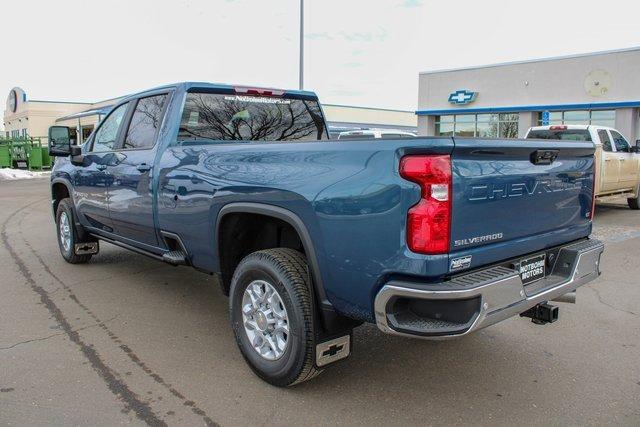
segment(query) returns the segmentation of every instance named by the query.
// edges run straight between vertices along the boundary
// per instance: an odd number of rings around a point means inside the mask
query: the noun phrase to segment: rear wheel
[[[251,368],[260,378],[273,385],[281,387],[293,385],[310,379],[321,372],[314,366],[313,309],[305,257],[295,250],[284,248],[277,248],[254,252],[243,259],[238,266],[232,279],[230,295],[231,322],[237,343],[243,356]]]
[[[59,202],[56,215],[56,228],[59,247],[61,254],[66,261],[73,264],[84,263],[88,262],[92,258],[92,254],[78,255],[75,252],[75,244],[87,242],[81,238],[80,234],[76,228],[73,210],[71,206],[71,202],[69,198],[65,198]]]

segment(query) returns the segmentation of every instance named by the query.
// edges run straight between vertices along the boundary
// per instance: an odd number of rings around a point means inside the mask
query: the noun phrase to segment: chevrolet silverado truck
[[[629,207],[634,210],[640,209],[640,139],[633,146],[615,129],[609,127],[592,125],[551,125],[530,128],[527,133],[526,138],[537,139],[550,139],[592,141],[596,147],[595,157],[596,161],[596,200],[604,200],[614,197],[626,197]]]
[[[353,351],[352,329],[368,321],[385,333],[430,339],[456,338],[519,314],[542,324],[557,320],[558,308],[549,302],[570,299],[576,288],[598,277],[603,244],[591,238],[594,192],[594,143],[583,141],[513,140],[439,137],[331,141],[318,97],[313,92],[239,87],[219,84],[181,83],[139,93],[119,100],[82,146],[71,146],[68,127],[52,127],[49,132],[50,152],[58,157],[51,175],[52,204],[60,252],[67,263],[87,263],[98,251],[101,240],[173,265],[185,265],[218,277],[223,292],[229,296],[231,326],[241,353],[256,375],[275,386],[289,386],[312,378],[331,363],[344,359]]]

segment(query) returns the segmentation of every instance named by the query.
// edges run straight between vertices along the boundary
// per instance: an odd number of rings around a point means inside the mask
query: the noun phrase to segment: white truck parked
[[[590,125],[552,125],[533,127],[529,129],[526,136],[527,139],[546,139],[563,140],[592,141],[596,146],[595,152],[597,169],[596,184],[596,199],[602,199],[614,196],[626,196],[630,209],[640,209],[639,199],[640,195],[640,140],[636,141],[636,145],[631,146],[619,131],[609,127]]]

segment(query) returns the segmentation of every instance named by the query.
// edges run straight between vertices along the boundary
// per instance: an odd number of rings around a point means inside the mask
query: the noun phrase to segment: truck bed
[[[210,225],[216,223],[221,209],[230,204],[267,204],[289,211],[302,221],[312,238],[322,283],[321,297],[343,314],[364,320],[374,321],[373,298],[388,277],[419,277],[426,282],[435,282],[452,275],[452,260],[472,256],[463,269],[471,269],[588,236],[591,230],[590,216],[593,185],[593,143],[520,140],[488,140],[457,138],[416,138],[398,140],[316,141],[309,142],[175,143],[164,151],[160,160],[158,187],[158,228],[178,233],[191,251],[193,266],[208,271],[219,271],[218,252]],[[399,176],[399,163],[404,156],[423,155],[451,155],[453,178],[450,252],[444,254],[428,255],[412,252],[406,244],[407,211],[421,199],[421,187]],[[532,164],[531,154],[541,150],[551,150],[557,156],[551,164]]]

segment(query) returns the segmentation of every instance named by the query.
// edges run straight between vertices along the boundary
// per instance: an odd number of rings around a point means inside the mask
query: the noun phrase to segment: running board
[[[162,255],[162,259],[163,261],[175,266],[184,265],[189,265],[187,257],[185,253],[181,251],[170,251]]]

